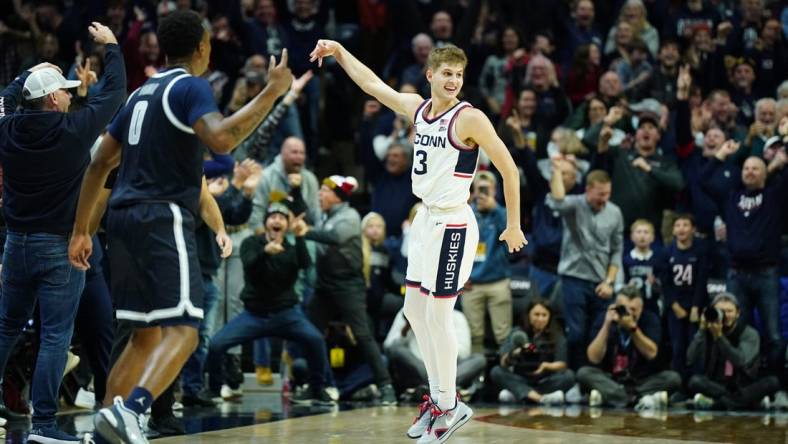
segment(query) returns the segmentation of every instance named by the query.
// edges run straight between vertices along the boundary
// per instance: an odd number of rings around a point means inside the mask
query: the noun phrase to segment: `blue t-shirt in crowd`
[[[209,83],[204,79],[192,76],[180,67],[156,74],[133,93],[125,107],[109,127],[109,133],[123,144],[123,155],[117,180],[110,204],[114,208],[145,202],[172,202],[191,211],[196,217],[199,213],[199,199],[203,170],[203,146],[191,127],[204,115],[218,111]]]
[[[707,249],[704,243],[699,239],[695,239],[690,248],[683,250],[678,247],[675,240],[667,249],[667,265],[664,278],[662,280],[666,306],[670,307],[674,302],[678,302],[685,310],[695,307],[703,308],[707,302],[707,282],[709,271],[709,263],[707,259]]]
[[[470,279],[471,283],[490,283],[511,277],[511,272],[508,261],[508,248],[505,242],[499,240],[500,235],[506,227],[506,209],[499,205],[490,211],[480,212],[474,203],[472,207],[479,227],[479,242]]]

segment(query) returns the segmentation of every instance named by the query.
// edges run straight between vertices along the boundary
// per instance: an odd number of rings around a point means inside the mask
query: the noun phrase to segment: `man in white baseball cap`
[[[58,68],[50,65],[34,71],[28,76],[23,85],[22,96],[25,101],[34,105],[32,108],[38,108],[42,110],[49,109],[47,110],[66,112],[70,105],[71,93],[65,90],[80,86],[81,82],[78,80],[66,80],[63,76]],[[42,99],[37,104],[35,99]]]
[[[67,81],[55,65],[43,63],[24,72],[0,92],[0,163],[4,167],[3,212],[7,226],[7,244],[3,253],[2,294],[3,302],[0,306],[0,377],[4,372],[18,338],[30,317],[36,301],[40,302],[41,338],[36,367],[33,373],[31,395],[33,408],[32,425],[27,441],[50,444],[72,443],[80,440],[60,430],[55,422],[59,401],[58,396],[75,319],[85,281],[85,272],[74,268],[68,259],[69,234],[73,227],[82,179],[90,162],[90,148],[123,103],[126,90],[125,68],[122,53],[111,30],[94,21],[89,31],[96,43],[105,45],[103,88],[89,97],[86,105],[78,111],[68,112],[71,100],[69,89],[80,85],[80,81]],[[4,406],[0,395],[0,417],[14,421],[25,415]],[[16,110],[20,101],[23,109]]]

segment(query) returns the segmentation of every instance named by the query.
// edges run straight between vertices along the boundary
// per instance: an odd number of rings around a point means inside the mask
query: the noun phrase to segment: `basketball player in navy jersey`
[[[520,227],[519,191],[519,175],[511,156],[484,113],[457,98],[463,83],[463,74],[468,60],[463,51],[453,46],[433,49],[428,58],[426,76],[431,86],[431,98],[425,100],[417,94],[399,93],[391,88],[337,42],[320,39],[311,55],[311,61],[317,60],[322,67],[322,58],[333,56],[354,82],[389,108],[412,119],[416,128],[412,176],[414,194],[425,204],[418,212],[412,225],[409,243],[404,312],[414,331],[427,369],[430,391],[407,435],[421,443],[445,442],[455,431],[469,420],[474,412],[456,397],[457,342],[452,315],[456,299],[470,275],[479,235],[474,215],[468,204],[470,186],[476,170],[479,148],[483,148],[503,177],[507,214],[507,227],[498,239],[507,243],[509,252],[519,251],[526,243]]]
[[[208,82],[200,77],[207,69],[211,52],[210,33],[203,28],[201,17],[192,11],[176,11],[162,20],[157,33],[167,59],[167,67],[131,94],[126,105],[110,126],[84,178],[69,253],[72,264],[85,269],[91,252],[90,221],[98,197],[110,171],[120,165],[112,196],[107,226],[112,283],[118,318],[135,323],[135,329],[126,348],[110,373],[106,399],[118,394],[112,406],[101,410],[95,420],[97,432],[112,443],[147,443],[140,419],[150,405],[174,380],[198,343],[197,328],[203,316],[201,282],[194,235],[195,218],[199,215],[201,189],[205,187],[202,171],[202,143],[217,153],[228,153],[243,140],[261,123],[278,97],[286,93],[292,80],[285,50],[279,65],[272,57],[265,89],[241,110],[225,119],[218,110]],[[217,232],[224,233],[221,221],[209,220],[208,225]],[[219,235],[216,240],[226,251],[228,237]]]

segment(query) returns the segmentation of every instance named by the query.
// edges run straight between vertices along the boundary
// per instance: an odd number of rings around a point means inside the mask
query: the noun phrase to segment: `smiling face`
[[[593,99],[589,102],[588,109],[588,117],[590,125],[597,124],[603,120],[607,113],[607,108],[605,104],[601,100],[597,99]]]
[[[534,91],[526,89],[521,92],[518,101],[517,107],[518,111],[522,117],[531,117],[535,114],[537,105],[537,99]]]
[[[719,147],[724,143],[725,139],[725,133],[720,129],[715,127],[709,129],[706,133],[704,137],[704,141],[703,154],[704,157],[711,157],[715,155]]]
[[[742,169],[742,182],[748,190],[757,190],[765,187],[767,173],[766,170],[766,165],[762,158],[756,157],[749,157],[745,162]]]
[[[436,70],[428,69],[426,74],[428,80],[431,85],[431,89],[432,97],[445,101],[455,99],[463,86],[464,66],[460,64],[453,64],[445,63],[439,65]]]

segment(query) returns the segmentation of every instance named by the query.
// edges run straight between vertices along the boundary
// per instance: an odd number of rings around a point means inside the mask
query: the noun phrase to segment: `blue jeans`
[[[561,276],[561,289],[563,296],[564,307],[563,311],[565,322],[568,350],[569,364],[572,369],[577,369],[586,364],[586,349],[590,340],[590,331],[593,324],[599,316],[603,314],[613,300],[604,300],[596,295],[595,289],[598,284],[590,281],[567,276]]]
[[[731,268],[728,272],[727,290],[738,298],[741,309],[741,317],[743,321],[752,324],[752,310],[757,307],[762,324],[762,332],[772,346],[779,344],[780,339],[779,316],[780,309],[779,304],[779,279],[776,266],[754,270],[743,270]]]
[[[71,266],[68,257],[68,236],[40,233],[19,233],[8,231],[3,258],[2,281],[2,295],[0,299],[0,376],[4,372],[9,358],[20,335],[30,318],[38,301],[40,308],[40,346],[32,381],[33,427],[54,425],[58,404],[58,395],[74,326],[74,322],[85,281],[85,273]]]
[[[253,353],[253,357],[254,363],[256,367],[271,367],[271,350],[270,341],[266,338],[254,341]]]
[[[325,387],[325,374],[329,371],[326,346],[322,335],[298,307],[293,307],[263,316],[256,315],[244,310],[229,322],[211,339],[207,364],[209,368],[211,390],[220,390],[222,378],[216,376],[221,376],[222,356],[231,347],[264,337],[276,337],[296,342],[300,344],[309,365],[310,383],[313,387]]]
[[[199,338],[198,346],[189,358],[183,367],[181,373],[181,377],[182,389],[185,394],[194,395],[198,394],[204,387],[204,380],[203,382],[205,364],[208,354],[209,343],[212,335],[212,327],[216,317],[218,298],[218,289],[214,283],[211,275],[202,274],[203,283],[204,301],[204,318],[200,324],[198,332]]]

